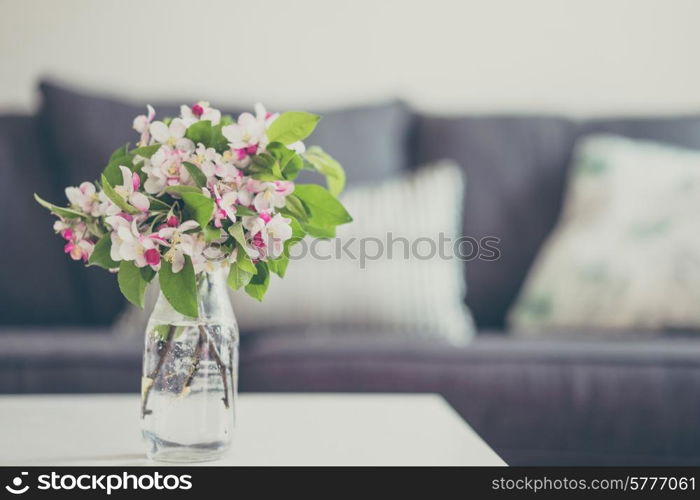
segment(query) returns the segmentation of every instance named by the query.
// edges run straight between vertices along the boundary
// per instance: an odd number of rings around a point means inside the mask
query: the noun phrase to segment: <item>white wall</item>
[[[35,84],[40,76],[49,75],[84,88],[143,98],[161,97],[206,98],[218,104],[258,100],[287,105],[335,105],[398,95],[425,109],[444,111],[482,110],[557,111],[580,114],[700,111],[700,2],[692,0],[422,0],[301,0],[98,1],[80,0],[0,0],[0,109],[28,109],[35,105]]]

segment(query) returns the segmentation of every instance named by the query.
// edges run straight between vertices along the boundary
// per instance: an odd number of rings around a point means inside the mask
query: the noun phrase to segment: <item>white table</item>
[[[223,459],[208,465],[506,465],[497,455],[460,417],[439,395],[358,394],[244,394],[239,396],[237,428],[232,449]],[[132,395],[46,396],[0,396],[0,465],[108,465],[112,466],[151,465],[144,455],[139,428],[139,397]]]

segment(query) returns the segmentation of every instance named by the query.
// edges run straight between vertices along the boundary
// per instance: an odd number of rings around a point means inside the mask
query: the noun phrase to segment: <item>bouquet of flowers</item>
[[[127,144],[113,152],[99,180],[66,188],[68,207],[54,205],[35,195],[36,200],[58,217],[53,229],[66,240],[64,250],[72,258],[116,272],[120,291],[131,302],[143,308],[145,287],[158,274],[161,291],[173,308],[186,316],[197,317],[197,275],[225,266],[229,268],[227,284],[234,290],[242,288],[255,299],[262,300],[273,273],[283,278],[289,261],[289,247],[306,235],[323,238],[334,236],[336,226],[353,220],[336,197],[343,190],[345,175],[341,165],[317,146],[306,149],[302,141],[312,133],[320,117],[306,112],[268,113],[260,103],[255,106],[255,113],[242,113],[236,121],[203,101],[192,106],[182,105],[180,117],[155,120],[155,110],[148,105],[147,114],[136,116],[132,126],[141,136],[134,150]],[[302,169],[313,170],[325,175],[327,186],[294,184],[294,180]]]

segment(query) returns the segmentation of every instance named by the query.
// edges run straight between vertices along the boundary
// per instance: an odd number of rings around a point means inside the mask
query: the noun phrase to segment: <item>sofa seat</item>
[[[131,337],[113,334],[108,328],[67,328],[25,329],[6,327],[0,330],[0,393],[92,393],[137,392],[140,386],[143,339],[137,336]]]
[[[241,349],[240,387],[242,391],[285,392],[439,392],[509,464],[700,465],[700,340],[691,336],[655,337],[645,335],[614,337],[597,334],[562,334],[536,338],[488,332],[478,335],[469,346],[461,348],[402,340],[375,332],[333,332],[311,329],[285,332],[260,332],[243,335]],[[95,329],[56,331],[6,329],[0,332],[0,393],[138,392],[141,366],[142,340],[138,335],[129,337]]]

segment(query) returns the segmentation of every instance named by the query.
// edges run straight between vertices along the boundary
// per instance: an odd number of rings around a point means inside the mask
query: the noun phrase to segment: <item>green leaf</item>
[[[346,177],[343,167],[334,159],[318,146],[313,146],[306,151],[303,156],[307,163],[313,169],[325,176],[329,192],[336,197],[343,191],[345,184]]]
[[[34,196],[35,200],[42,206],[46,208],[56,215],[60,216],[67,219],[82,218],[87,218],[87,215],[83,213],[69,208],[61,207],[52,204],[40,198],[35,192]]]
[[[99,239],[95,246],[88,262],[88,266],[95,265],[107,269],[113,269],[120,266],[119,262],[113,261],[110,255],[111,247],[111,234],[106,234]]]
[[[102,179],[102,188],[105,193],[109,199],[125,212],[131,214],[138,214],[139,210],[132,206],[118,193],[115,190],[109,182],[107,178],[103,174]]]
[[[277,159],[282,177],[287,180],[294,180],[299,172],[304,166],[304,161],[295,151],[288,148],[280,142],[275,142],[268,145],[267,150]]]
[[[143,278],[147,283],[150,283],[156,275],[156,271],[155,271],[149,266],[147,266],[139,269]]]
[[[241,216],[252,216],[257,215],[257,213],[249,208],[242,205],[237,205],[236,208],[236,215]]]
[[[275,273],[281,278],[285,277],[287,267],[289,263],[289,257],[285,253],[276,259],[268,261],[268,266],[271,272]]]
[[[122,146],[114,151],[110,156],[109,160],[110,162],[121,157],[125,156],[129,154],[129,150],[128,149],[129,143],[127,143],[123,146]]]
[[[284,178],[282,172],[279,162],[275,162],[272,167],[272,169],[271,174],[274,176],[275,180],[279,179],[280,180]]]
[[[229,234],[234,238],[240,247],[245,247],[246,245],[243,228],[241,222],[237,222],[231,226],[228,230]]]
[[[252,274],[257,274],[257,269],[243,248],[239,247],[236,259],[237,266],[241,269],[248,272]]]
[[[292,237],[287,241],[291,244],[295,244],[301,241],[306,235],[306,233],[298,221],[292,218],[290,222],[290,226],[292,230]]]
[[[162,144],[155,144],[151,145],[139,147],[131,151],[130,154],[133,156],[139,156],[145,158],[150,158],[161,148]]]
[[[311,214],[306,223],[307,226],[321,230],[333,228],[335,226],[351,222],[352,218],[341,203],[322,186],[312,185],[296,185],[294,193],[304,204]],[[314,235],[313,231],[307,229],[308,233]]]
[[[274,173],[268,172],[260,172],[256,173],[252,173],[251,176],[254,179],[266,182],[270,182],[281,179],[281,175],[279,176],[272,174]]]
[[[256,155],[252,158],[252,164],[248,168],[249,171],[255,173],[263,171],[267,171],[271,170],[273,164],[277,161],[276,157],[268,152],[263,152]]]
[[[277,158],[268,152],[263,152],[253,157],[253,163],[247,169],[250,176],[258,180],[269,181],[280,180],[284,178],[281,169],[280,164]]]
[[[186,219],[192,219],[199,223],[200,227],[204,228],[212,218],[215,207],[214,201],[200,192],[196,193],[192,192],[186,192],[182,194],[182,198],[185,204],[187,214]]]
[[[160,210],[164,210],[169,211],[172,207],[166,203],[159,199],[153,196],[148,196],[149,201],[150,205],[149,210],[151,211]]]
[[[257,272],[251,279],[249,284],[245,286],[245,290],[248,295],[259,301],[262,301],[270,282],[270,276],[268,268],[265,262],[260,261],[256,265]]]
[[[284,242],[284,255],[289,257],[290,253],[290,247],[302,241],[306,235],[306,231],[302,228],[299,222],[295,219],[291,217],[290,226],[292,230],[292,234],[291,238]],[[286,270],[286,263],[285,268]]]
[[[119,287],[122,293],[130,302],[143,309],[144,303],[144,293],[148,282],[144,279],[140,269],[134,265],[132,261],[121,261],[119,265],[118,280]]]
[[[239,290],[240,288],[249,284],[254,274],[250,272],[241,268],[237,263],[233,263],[230,267],[229,273],[227,279],[227,285],[233,290]]]
[[[125,166],[133,171],[132,157],[128,150],[128,143],[126,145],[114,151],[110,157],[108,164],[102,172],[102,176],[106,177],[111,185],[119,185],[122,181],[122,173],[118,166]]]
[[[201,188],[206,187],[207,181],[207,177],[198,166],[192,163],[188,162],[182,162],[182,163],[194,181],[197,186]]]
[[[308,214],[303,204],[299,198],[293,194],[291,194],[286,197],[285,203],[285,207],[289,213],[299,220],[306,221],[308,218]]]
[[[295,151],[290,149],[284,144],[276,141],[277,142],[270,142],[266,148],[266,152],[275,158],[279,160],[287,157],[290,153],[294,155]]]
[[[283,177],[287,180],[294,180],[297,176],[299,172],[303,169],[304,165],[304,161],[299,155],[295,154],[296,155],[290,157],[286,164],[282,167],[282,171]]]
[[[165,192],[172,194],[176,194],[181,196],[186,193],[196,193],[200,194],[202,193],[201,189],[193,186],[181,185],[173,185],[175,186],[170,186],[165,189]]]
[[[189,256],[185,256],[185,266],[177,273],[172,272],[172,264],[164,259],[161,262],[161,266],[159,274],[159,281],[161,290],[170,304],[175,310],[188,317],[197,317],[198,313],[197,290],[194,269],[191,260]]]
[[[279,142],[286,145],[305,139],[312,133],[320,119],[320,116],[305,112],[295,111],[283,113],[276,119],[272,123],[267,131],[267,136],[270,142]]]
[[[300,224],[306,233],[315,238],[334,238],[336,235],[336,230],[335,226],[319,226],[311,224],[301,222]]]
[[[203,227],[203,232],[206,242],[209,243],[218,239],[221,237],[221,229],[214,227],[210,224]]]
[[[94,235],[98,238],[100,238],[106,233],[99,224],[97,219],[88,220],[87,219],[85,223],[90,234]]]
[[[157,335],[161,341],[165,341],[170,332],[172,325],[164,324],[159,324],[154,327],[152,331],[155,335]]]
[[[211,143],[210,147],[214,148],[217,152],[222,153],[229,149],[228,140],[224,136],[221,129],[225,126],[235,123],[234,119],[231,116],[223,115],[218,125],[212,127]]]
[[[186,132],[185,137],[191,140],[196,144],[201,143],[205,145],[205,147],[211,147],[212,137],[212,125],[210,120],[203,120],[202,121],[198,121],[189,126]]]

